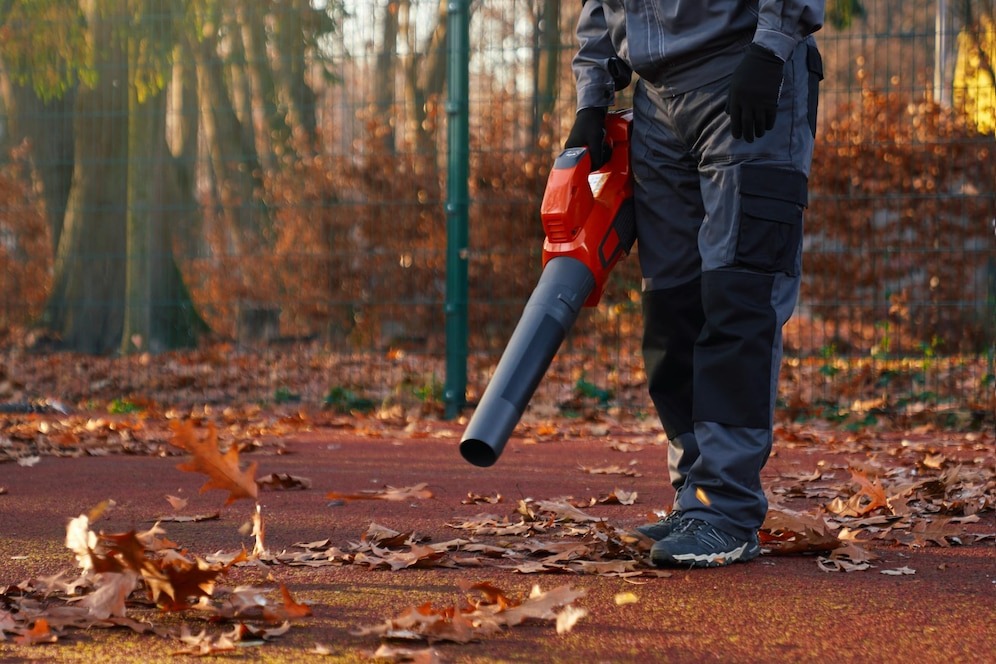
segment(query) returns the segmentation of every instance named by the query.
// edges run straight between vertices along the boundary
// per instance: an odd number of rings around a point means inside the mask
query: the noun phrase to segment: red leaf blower
[[[611,149],[610,159],[593,173],[587,148],[570,148],[563,151],[555,161],[545,190],[541,208],[542,223],[546,236],[543,249],[543,271],[478,406],[472,416],[460,443],[460,453],[473,465],[488,467],[496,462],[563,340],[576,321],[582,306],[596,306],[602,294],[609,273],[622,256],[629,253],[636,237],[632,195],[633,188],[629,151],[632,111],[619,111],[608,114],[606,121],[606,141]]]

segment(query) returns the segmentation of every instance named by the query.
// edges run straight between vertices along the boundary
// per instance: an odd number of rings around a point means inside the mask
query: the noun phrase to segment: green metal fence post
[[[445,415],[447,419],[455,418],[465,405],[467,376],[468,330],[468,272],[467,265],[468,219],[469,131],[469,0],[451,0],[448,4],[448,98],[446,108],[448,120],[448,158],[446,214],[447,218],[446,300],[445,304],[446,336],[446,377],[444,389]]]

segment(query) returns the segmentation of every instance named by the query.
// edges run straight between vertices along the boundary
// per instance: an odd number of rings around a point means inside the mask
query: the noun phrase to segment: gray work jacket
[[[579,48],[573,60],[573,70],[577,81],[578,107],[609,106],[614,102],[615,79],[628,80],[632,70],[662,94],[670,96],[710,83],[732,73],[742,57],[744,48],[753,41],[786,60],[798,44],[822,27],[825,1],[782,0],[585,0],[577,28]]]

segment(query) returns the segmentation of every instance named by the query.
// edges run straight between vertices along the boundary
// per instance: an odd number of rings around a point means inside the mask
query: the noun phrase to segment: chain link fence
[[[251,379],[235,398],[272,398],[281,388],[312,401],[360,393],[438,399],[445,342],[447,1],[384,0],[368,3],[328,0],[100,0],[90,3],[14,0],[0,3],[0,157],[0,340],[10,357],[67,350],[91,358],[164,353],[181,347],[222,347]],[[827,26],[817,35],[826,64],[807,224],[804,284],[797,315],[786,330],[786,385],[815,399],[839,400],[862,374],[895,400],[922,393],[991,406],[996,295],[996,88],[992,72],[996,49],[992,2],[927,0],[866,2],[829,1]],[[547,174],[573,120],[574,96],[570,65],[579,3],[510,0],[470,3],[469,402],[476,401],[539,273],[542,238],[538,209]],[[648,408],[641,388],[639,274],[632,256],[615,271],[600,307],[585,312],[537,398],[563,406],[584,397]],[[138,387],[170,364],[154,361],[101,369],[123,373],[115,389]],[[91,384],[54,372],[48,390],[84,398]],[[905,383],[887,378],[910,358],[918,365]]]

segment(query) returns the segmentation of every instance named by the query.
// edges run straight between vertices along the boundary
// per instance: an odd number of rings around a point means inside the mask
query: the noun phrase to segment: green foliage
[[[826,3],[825,12],[825,20],[827,24],[832,26],[837,29],[845,29],[851,26],[855,19],[862,19],[866,17],[866,11],[860,0],[830,0]]]
[[[178,36],[178,22],[182,16],[176,3],[153,0],[139,0],[129,22],[121,22],[120,29],[124,30],[123,37],[129,45],[129,62],[131,82],[134,88],[138,101],[142,103],[164,89],[170,75],[174,50]]]
[[[132,401],[126,398],[116,398],[109,403],[107,409],[109,414],[113,414],[117,415],[122,414],[129,414],[141,412],[145,410],[143,406]]]
[[[443,398],[444,384],[433,375],[426,383],[412,385],[411,390],[412,394],[416,399],[424,404],[437,404],[442,402]]]
[[[343,413],[347,413],[355,411],[364,412],[368,412],[373,410],[376,403],[372,400],[361,396],[349,389],[340,386],[336,386],[331,388],[324,398],[323,402],[325,406],[331,408],[337,412]]]
[[[574,388],[575,393],[579,398],[593,399],[603,406],[607,405],[611,400],[613,396],[613,392],[608,389],[601,388],[593,383],[590,382],[583,376],[576,381]]]
[[[91,47],[87,40],[85,21],[80,9],[78,0],[13,0],[0,7],[0,55],[14,82],[32,87],[38,96],[44,101],[59,98],[79,83],[92,84],[98,74],[93,66]]]
[[[825,346],[820,349],[820,354],[825,363],[819,369],[820,373],[831,378],[840,372],[840,367],[836,366],[837,354],[836,345],[831,343]]]
[[[872,356],[880,359],[888,357],[892,348],[892,338],[890,334],[891,324],[887,321],[881,321],[875,324],[875,328],[881,333],[878,342],[872,349]]]
[[[301,399],[301,395],[284,386],[279,386],[274,393],[274,402],[278,404],[282,404],[295,402],[299,402]]]

